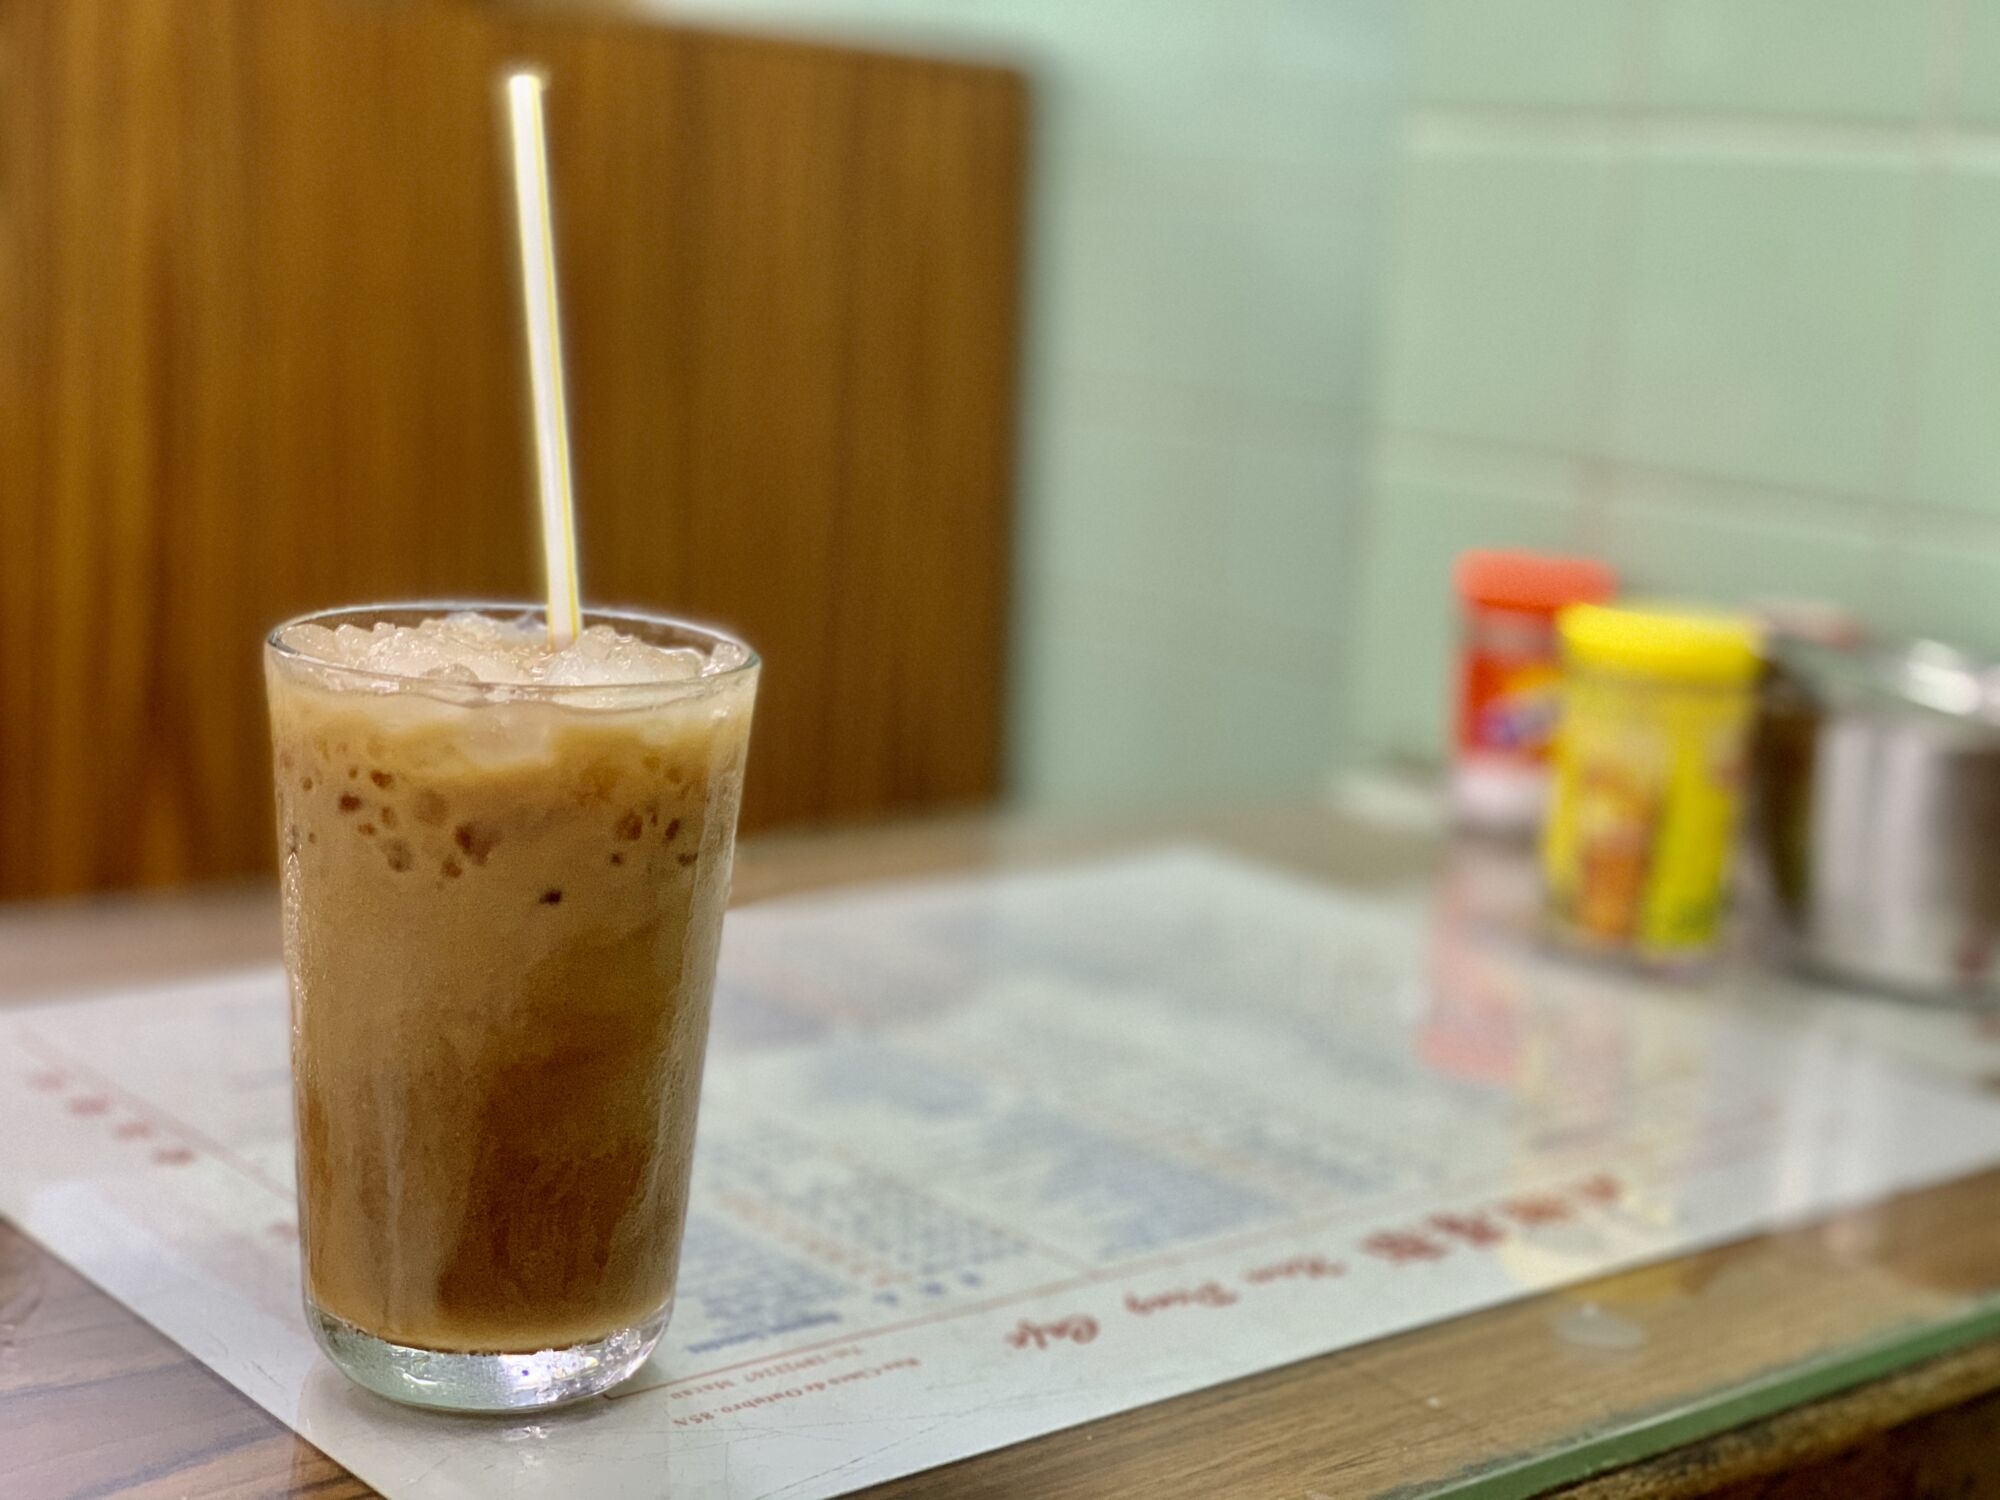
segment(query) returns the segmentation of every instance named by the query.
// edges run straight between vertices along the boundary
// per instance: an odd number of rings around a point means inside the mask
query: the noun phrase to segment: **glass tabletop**
[[[1510,1093],[1582,1143],[1596,1130],[1627,1127],[1647,1091],[1626,1087],[1681,1045],[1699,1060],[1680,1065],[1714,1095],[1752,1084],[1773,1056],[1734,1053],[1743,1031],[1786,1037],[1792,1117],[1778,1124],[1788,1144],[1768,1188],[1766,1222],[1717,1243],[1545,1291],[1039,1440],[1037,1475],[1089,1471],[1105,1491],[1158,1473],[1104,1468],[1120,1439],[1171,1440],[1169,1452],[1275,1450],[1267,1464],[1212,1479],[1214,1494],[1261,1494],[1282,1483],[1322,1496],[1529,1495],[1667,1451],[2000,1336],[2000,1173],[1984,1153],[1942,1182],[1801,1214],[1802,1184],[1880,1157],[1905,1124],[1848,1069],[1877,1063],[1941,1097],[1982,1097],[2000,1077],[2000,1017],[1868,997],[1789,976],[1747,921],[1721,961],[1706,974],[1654,979],[1552,953],[1540,942],[1533,863],[1516,847],[1439,837],[1434,803],[1423,795],[1350,799],[1366,812],[1197,826],[1197,835],[1290,868],[1330,887],[1419,913],[1423,954],[1387,1010],[1426,1070]],[[1803,1100],[1842,1096],[1840,1132],[1824,1132]],[[962,1483],[1007,1472],[1004,1453],[956,1466]],[[997,861],[1035,863],[1043,853],[1033,838]],[[1526,1266],[1522,1281],[1563,1282],[1561,1269]],[[918,1479],[884,1493],[924,1493]]]
[[[1989,1169],[1802,1221],[1788,1202],[1800,1179],[1879,1154],[1902,1123],[1860,1088],[1846,1098],[1847,1126],[1829,1136],[1798,1115],[1784,1126],[1792,1161],[1769,1185],[1771,1230],[1557,1290],[1507,1307],[1402,1335],[1391,1346],[1338,1356],[1463,1424],[1460,1433],[1392,1436],[1346,1480],[1319,1483],[1325,1495],[1409,1493],[1485,1496],[1532,1495],[1842,1391],[2000,1334],[2000,1172]],[[1842,1090],[1840,1059],[1873,1058],[1930,1081],[1939,1092],[1989,1091],[2000,1076],[2000,1017],[1871,997],[1791,977],[1749,918],[1711,973],[1652,979],[1551,953],[1540,941],[1536,876],[1526,851],[1474,840],[1428,840],[1435,866],[1417,899],[1429,904],[1430,963],[1417,989],[1416,1049],[1436,1068],[1552,1097],[1581,1130],[1633,1107],[1621,1085],[1659,1060],[1658,1023],[1621,1006],[1661,1004],[1692,1035],[1724,1036],[1742,1019],[1803,1039],[1791,1062],[1803,1091]],[[1720,1051],[1696,1066],[1722,1081],[1741,1060]]]
[[[1532,879],[1517,855],[1320,809],[1134,821],[1123,831],[992,822],[751,845],[720,998],[703,1139],[723,1148],[695,1205],[751,1247],[770,1195],[804,1214],[854,1201],[825,1185],[866,1166],[877,1198],[941,1234],[959,1221],[984,1221],[980,1290],[865,1286],[941,1300],[925,1319],[957,1332],[918,1352],[940,1370],[972,1348],[1045,1361],[999,1395],[973,1383],[880,1391],[884,1412],[945,1391],[969,1433],[877,1488],[898,1494],[1525,1494],[1640,1458],[2000,1333],[2000,1152],[1982,1083],[2000,1068],[2000,1036],[1981,1018],[1850,997],[1776,976],[1745,950],[1702,979],[1660,982],[1551,955],[1535,940]],[[262,1031],[246,1022],[220,1052],[165,1014],[102,1011],[100,1065],[192,1076],[220,1061],[271,1096],[204,1088],[174,1103],[203,1134],[279,1171],[284,1155],[283,1068],[253,1065]],[[698,1300],[694,1269],[671,1358],[588,1424],[601,1450],[663,1394],[679,1417],[695,1414],[708,1364],[773,1355],[756,1304]],[[384,1430],[307,1351],[300,1395],[264,1404],[368,1478],[348,1443]],[[1127,1352],[1066,1391],[1046,1347],[1003,1340],[1047,1295],[1103,1328],[1084,1353]],[[48,1156],[35,1170],[65,1174],[7,1207],[52,1249],[91,1165]],[[905,1318],[848,1307],[840,1268],[820,1267],[808,1284],[856,1339],[889,1338]],[[563,1425],[533,1435],[482,1427],[480,1464],[558,1460]],[[268,1317],[289,1316],[292,1274],[233,1240],[244,1298],[270,1280]],[[770,1137],[754,1117],[768,1099],[809,1106],[820,1145]],[[134,1306],[203,1357],[218,1304],[179,1332],[139,1285]],[[83,1040],[87,1023],[16,1009],[0,1026]],[[1086,1125],[1101,1152],[1119,1144],[1120,1173],[1076,1171]],[[1191,1344],[1145,1340],[1192,1307]],[[867,1369],[893,1368],[895,1349],[861,1344]],[[848,884],[820,904],[765,899]],[[817,1230],[844,1240],[882,1227],[846,1221]],[[1300,1270],[1320,1251],[1338,1274],[1322,1282]],[[79,1266],[121,1296],[118,1267]],[[724,1240],[690,1234],[691,1267]],[[238,999],[266,1011],[254,972]],[[1174,1299],[1212,1276],[1222,1292]],[[931,882],[953,871],[1000,879]]]

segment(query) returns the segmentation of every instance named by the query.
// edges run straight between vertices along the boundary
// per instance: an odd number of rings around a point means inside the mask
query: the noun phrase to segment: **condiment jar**
[[[1723,913],[1761,664],[1760,633],[1750,618],[1680,609],[1576,605],[1557,617],[1564,662],[1563,704],[1554,753],[1554,785],[1542,850],[1548,913],[1558,934],[1575,944],[1670,968],[1701,960],[1714,949]]]
[[[1493,833],[1526,835],[1536,828],[1546,802],[1550,742],[1558,711],[1560,666],[1555,618],[1567,604],[1607,600],[1616,588],[1610,567],[1591,559],[1521,551],[1473,550],[1460,554],[1452,575],[1462,614],[1452,786],[1455,818],[1461,825]]]

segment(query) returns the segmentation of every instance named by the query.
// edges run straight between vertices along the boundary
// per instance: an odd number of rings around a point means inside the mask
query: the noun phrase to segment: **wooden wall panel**
[[[363,598],[526,594],[535,583],[510,228],[492,78],[510,60],[547,68],[587,597],[672,608],[739,628],[767,657],[745,823],[854,816],[990,797],[999,787],[1025,98],[1009,71],[590,17],[361,0],[12,0],[0,10],[0,897],[176,882],[263,869],[270,845],[258,643],[271,621],[302,609]]]

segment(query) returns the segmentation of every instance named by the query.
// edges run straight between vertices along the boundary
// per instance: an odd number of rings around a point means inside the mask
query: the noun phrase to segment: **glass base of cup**
[[[505,1412],[548,1408],[585,1399],[617,1385],[642,1366],[665,1330],[672,1302],[641,1324],[619,1329],[593,1341],[564,1348],[511,1354],[448,1352],[405,1346],[382,1339],[320,1309],[307,1298],[306,1314],[320,1348],[343,1374],[364,1388],[403,1404],[465,1412]]]

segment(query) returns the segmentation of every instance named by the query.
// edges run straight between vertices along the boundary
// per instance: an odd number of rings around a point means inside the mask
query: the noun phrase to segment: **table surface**
[[[2000,1170],[1780,1233],[1758,1236],[1311,1360],[1075,1428],[881,1487],[877,1495],[1350,1496],[1457,1483],[1496,1494],[1529,1494],[1607,1467],[1677,1450],[1566,1494],[1705,1493],[1723,1478],[1791,1461],[2000,1390],[2000,1309],[1985,1300],[2000,1297]],[[0,1221],[0,1471],[6,1496],[362,1496],[373,1492],[20,1233]],[[1428,877],[1440,858],[1435,837],[1315,806],[1112,821],[964,819],[746,841],[738,859],[737,902],[870,879],[955,870],[1020,867],[1175,839],[1200,839],[1351,888],[1407,886]],[[260,888],[42,907],[0,913],[0,1003],[272,960],[278,947],[274,897]],[[1630,1350],[1585,1349],[1559,1331],[1587,1303],[1638,1330]]]

